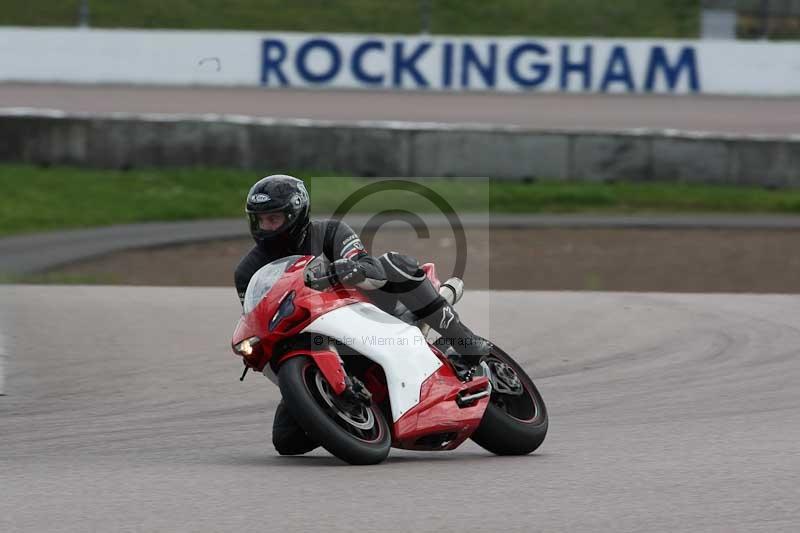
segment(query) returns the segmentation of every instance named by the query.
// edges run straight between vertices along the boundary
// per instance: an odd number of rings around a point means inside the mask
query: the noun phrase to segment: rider
[[[366,290],[377,307],[392,312],[398,300],[420,320],[439,332],[442,337],[438,343],[454,350],[467,364],[476,365],[482,356],[489,354],[490,343],[476,335],[462,323],[456,311],[438,293],[414,258],[394,252],[389,252],[376,259],[367,253],[359,237],[346,223],[336,220],[310,220],[310,199],[303,181],[287,175],[272,175],[259,180],[249,191],[246,203],[246,212],[249,219],[250,232],[256,244],[237,266],[235,273],[235,284],[242,304],[251,277],[262,267],[278,259],[291,255],[325,255],[332,264],[332,272],[341,283]],[[301,430],[281,402],[276,412],[273,430],[273,442],[279,453],[286,455],[304,453],[316,447]]]

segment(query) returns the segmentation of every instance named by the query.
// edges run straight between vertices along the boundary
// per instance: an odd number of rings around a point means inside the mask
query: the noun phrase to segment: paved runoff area
[[[354,527],[387,531],[692,531],[800,531],[798,487],[800,424],[800,296],[535,292],[469,292],[459,307],[466,321],[515,355],[538,383],[551,412],[549,437],[537,453],[524,457],[496,458],[470,442],[452,453],[418,453],[393,450],[386,464],[350,468],[321,450],[299,458],[278,457],[270,443],[271,420],[280,395],[275,386],[257,374],[238,382],[241,366],[227,345],[241,308],[229,289],[173,288],[0,286],[0,328],[7,338],[6,396],[0,397],[0,532],[75,531],[352,531]]]
[[[19,107],[46,108],[72,112],[207,113],[234,114],[281,118],[300,118],[341,121],[395,121],[496,124],[518,125],[537,129],[610,130],[645,128],[749,134],[800,134],[797,111],[800,106],[800,98],[730,97],[682,95],[669,96],[455,93],[364,91],[269,90],[258,88],[189,88],[0,83],[0,106],[7,108]]]

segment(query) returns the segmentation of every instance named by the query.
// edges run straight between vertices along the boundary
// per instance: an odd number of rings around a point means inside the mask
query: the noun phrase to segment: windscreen
[[[290,266],[303,257],[299,255],[295,255],[279,259],[261,268],[254,274],[249,283],[246,291],[244,305],[244,312],[249,313],[256,307]]]

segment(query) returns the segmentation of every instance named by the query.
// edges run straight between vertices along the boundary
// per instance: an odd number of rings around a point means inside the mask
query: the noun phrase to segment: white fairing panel
[[[365,303],[358,303],[334,310],[320,317],[305,328],[303,332],[316,333],[334,339],[359,352],[382,367],[386,376],[394,422],[419,403],[422,383],[443,365],[430,349],[426,339],[418,328],[408,324],[382,311],[373,305]]]

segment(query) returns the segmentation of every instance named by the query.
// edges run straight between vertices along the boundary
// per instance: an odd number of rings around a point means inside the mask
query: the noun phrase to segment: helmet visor
[[[290,217],[286,214],[284,210],[264,213],[248,213],[250,223],[251,231],[254,235],[258,235],[262,238],[270,238],[278,236],[286,232],[291,225]]]

